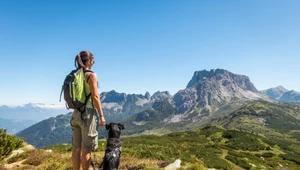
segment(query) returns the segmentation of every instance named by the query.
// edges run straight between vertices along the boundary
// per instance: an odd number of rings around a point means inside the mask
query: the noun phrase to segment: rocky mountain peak
[[[149,92],[147,91],[144,96],[147,100],[149,100],[151,96]]]
[[[108,103],[112,102],[117,103],[121,103],[125,101],[126,99],[126,94],[124,93],[119,93],[114,90],[110,90],[112,91],[106,92],[101,93],[100,97],[102,102],[104,103]]]
[[[276,90],[274,89],[276,89],[280,91],[287,92],[289,90],[287,89],[280,85],[281,86],[278,86],[272,89]]]
[[[242,99],[251,100],[260,98],[260,93],[251,82],[247,76],[235,74],[223,69],[211,69],[210,71],[204,70],[195,72],[192,78],[189,82],[186,89],[180,91],[174,95],[174,100],[175,104],[178,108],[178,112],[182,113],[186,111],[196,104],[200,107],[210,106],[214,104],[223,104],[229,102],[233,98],[238,98]]]
[[[192,79],[191,79],[186,87],[187,88],[189,88],[200,82],[200,81],[204,79],[211,78],[219,74],[225,74],[229,73],[228,71],[221,69],[212,69],[209,71],[208,71],[204,69],[204,70],[199,71],[195,71],[193,76]]]
[[[156,92],[151,96],[151,100],[163,100],[167,98],[171,98],[173,96],[167,91],[161,91],[163,92],[158,91]]]
[[[223,86],[227,86],[227,85],[232,83],[238,86],[244,90],[250,91],[256,93],[260,93],[250,81],[249,77],[242,75],[235,74],[223,69],[212,69],[209,71],[205,70],[199,71],[195,71],[193,76],[192,78],[189,82],[186,88],[190,88],[199,83],[202,81],[212,81],[212,79],[216,81],[221,82]]]

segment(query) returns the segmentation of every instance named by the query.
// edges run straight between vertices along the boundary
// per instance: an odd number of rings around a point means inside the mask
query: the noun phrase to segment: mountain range
[[[63,114],[66,114],[72,111],[66,109],[65,105],[48,105],[40,103],[28,103],[28,104],[17,106],[10,106],[4,105],[0,106],[0,128],[6,128],[8,133],[13,134],[22,130],[40,121]],[[111,92],[104,92],[100,94],[101,98],[103,111],[106,113],[106,121],[120,121],[125,119],[133,113],[139,112],[146,109],[151,107],[155,100],[162,99],[166,98],[170,96],[169,92],[156,92],[151,96],[149,92],[146,92],[145,95],[137,94],[132,94],[118,93],[113,90]]]
[[[65,114],[68,112],[65,106],[63,105],[48,105],[41,103],[28,103],[28,104],[16,106],[10,106],[4,105],[0,106],[0,118],[7,119],[11,119],[16,120],[14,119],[23,120],[40,121],[48,118],[56,116],[60,114]]]
[[[107,122],[122,122],[125,126],[124,135],[141,134],[150,134],[148,133],[162,134],[174,131],[180,131],[189,130],[204,126],[208,124],[216,124],[232,128],[248,127],[244,130],[251,130],[261,132],[266,132],[270,131],[272,135],[276,134],[279,118],[286,120],[287,124],[290,122],[296,126],[287,126],[287,132],[292,133],[289,131],[299,127],[299,105],[288,104],[284,105],[278,103],[278,96],[282,97],[285,92],[282,95],[269,93],[265,91],[258,91],[254,85],[247,76],[235,74],[223,69],[213,69],[209,71],[205,70],[195,72],[185,88],[179,91],[173,96],[166,92],[156,92],[152,96],[147,92],[143,95],[119,93],[113,91],[101,93],[101,99]],[[69,124],[70,113],[45,120],[16,134],[24,138],[27,142],[38,147],[43,147],[58,143],[69,143],[71,138],[71,130]],[[277,114],[270,114],[281,108],[289,106],[290,110],[283,110],[284,116]],[[99,136],[104,138],[106,133],[104,128],[100,128]],[[294,96],[288,101],[296,102],[292,99],[297,99],[294,94],[286,96]],[[273,125],[269,127],[266,125]]]
[[[14,134],[40,121],[56,116],[60,114],[65,114],[68,112],[64,105],[48,105],[40,103],[28,103],[28,104],[16,106],[10,106],[4,105],[0,106],[0,128],[4,128],[7,129],[7,133]]]

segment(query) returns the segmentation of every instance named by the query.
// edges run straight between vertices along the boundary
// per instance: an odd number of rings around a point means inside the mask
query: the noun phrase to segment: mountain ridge
[[[206,78],[203,77],[200,79],[196,77],[202,74],[200,70],[195,78],[195,73],[191,80],[198,80],[198,82],[194,81],[190,81],[186,89],[178,91],[174,96],[171,95],[166,91],[154,93],[152,96],[147,92],[143,95],[128,95],[124,93],[119,93],[115,91],[106,92],[101,95],[103,102],[103,109],[107,122],[114,121],[124,123],[126,127],[124,133],[125,135],[142,134],[146,132],[165,131],[165,132],[185,130],[190,130],[198,127],[202,127],[206,124],[210,123],[214,120],[219,119],[228,113],[233,113],[233,111],[237,110],[250,103],[257,100],[265,100],[271,102],[275,102],[266,95],[258,91],[247,76],[235,74],[225,70],[219,69],[213,70],[208,72],[213,76]],[[71,132],[70,130],[65,136],[70,136]],[[105,133],[104,130],[98,133]],[[22,132],[18,134],[22,137]],[[205,71],[203,73],[209,73]]]

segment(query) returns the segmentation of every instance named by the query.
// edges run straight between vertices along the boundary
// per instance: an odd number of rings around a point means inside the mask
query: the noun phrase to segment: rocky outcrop
[[[147,91],[144,96],[145,96],[145,97],[148,101],[151,97],[150,93]]]
[[[186,111],[196,104],[199,107],[211,106],[213,104],[220,104],[228,102],[233,98],[242,98],[251,100],[260,98],[260,93],[251,82],[247,76],[234,74],[226,70],[220,69],[213,69],[209,71],[204,70],[195,72],[193,77],[189,82],[186,89],[180,91],[174,95],[174,103],[177,108],[177,113],[182,113]]]
[[[197,84],[203,80],[208,79],[214,79],[217,81],[222,82],[222,86],[226,86],[232,83],[233,84],[237,86],[238,86],[244,90],[253,91],[251,92],[259,93],[259,92],[255,87],[250,81],[250,80],[247,76],[243,75],[234,74],[226,70],[222,69],[211,69],[210,71],[204,70],[195,72],[193,77],[192,78],[189,82],[186,88],[189,88]]]
[[[113,90],[109,92],[105,92],[101,93],[101,102],[104,103],[121,103],[132,102],[136,102],[140,100],[140,99],[144,100],[148,100],[150,103],[150,101],[163,100],[167,98],[171,98],[172,97],[168,91],[161,91],[163,92],[158,91],[156,92],[151,96],[149,92],[146,92],[145,95],[139,94],[131,94],[119,93],[114,90]]]
[[[154,101],[158,101],[166,99],[169,99],[173,96],[167,91],[161,91],[163,92],[158,91],[156,92],[151,96],[151,100]]]

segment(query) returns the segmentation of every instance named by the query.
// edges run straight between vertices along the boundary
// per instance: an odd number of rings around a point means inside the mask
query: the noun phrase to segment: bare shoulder
[[[97,76],[96,73],[92,72],[90,74],[91,78],[97,80]]]
[[[96,73],[92,72],[88,72],[86,73],[87,81],[90,82],[95,82],[96,81],[97,83],[97,77]]]

